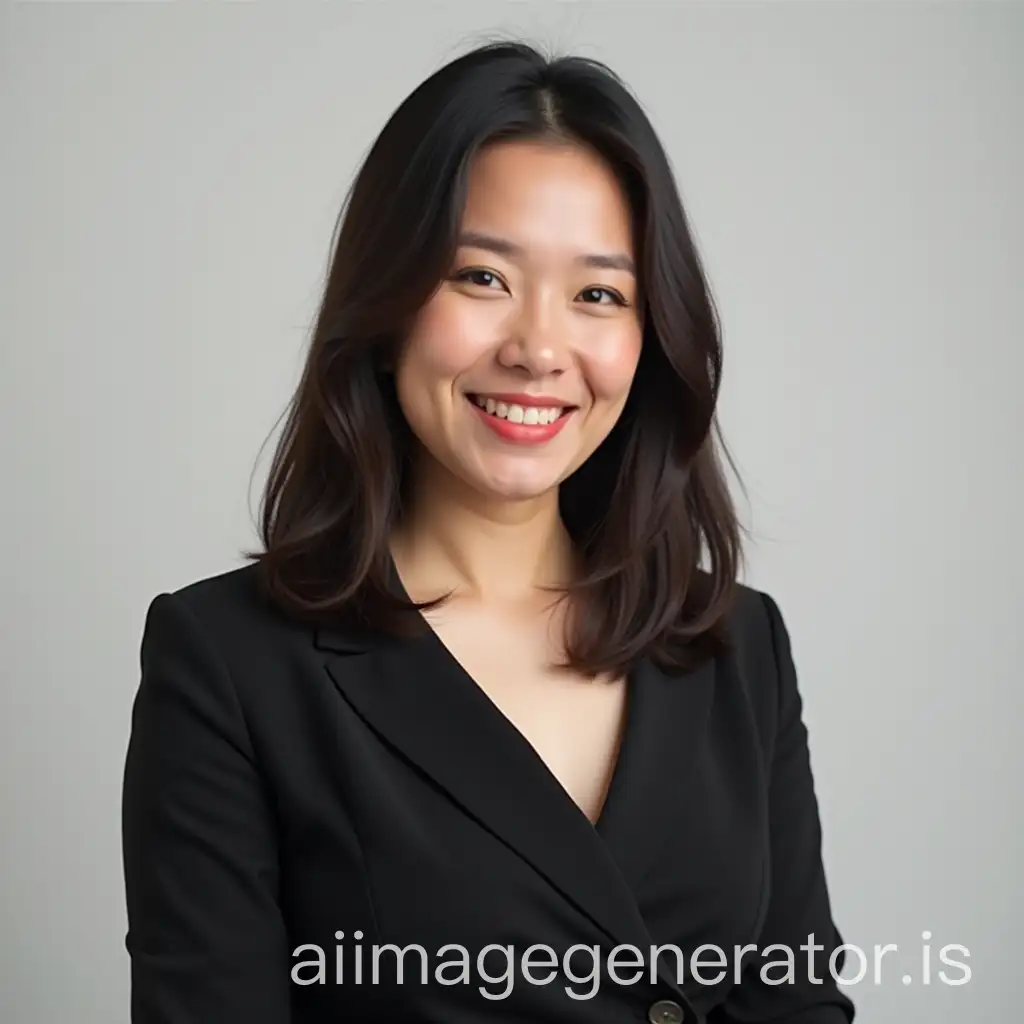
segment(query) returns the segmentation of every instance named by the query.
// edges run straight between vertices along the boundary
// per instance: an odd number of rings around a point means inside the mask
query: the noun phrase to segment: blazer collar
[[[528,742],[465,671],[430,627],[412,639],[384,639],[355,628],[317,627],[314,643],[324,654],[327,671],[341,695],[373,729],[441,787],[456,804],[526,860],[615,943],[631,944],[645,951],[653,943],[635,894],[643,875],[659,853],[660,819],[682,800],[711,707],[714,689],[714,668],[710,662],[685,675],[671,676],[642,656],[633,667],[629,682],[626,724],[619,757],[603,811],[595,826],[586,818]],[[663,984],[682,996],[666,958],[658,958]]]

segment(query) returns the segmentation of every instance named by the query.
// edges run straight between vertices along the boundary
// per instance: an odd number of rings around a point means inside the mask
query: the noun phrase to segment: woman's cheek
[[[455,376],[471,368],[499,339],[499,313],[494,302],[474,302],[461,295],[441,293],[423,310],[414,330],[411,343],[418,347],[419,363],[431,369],[435,374]]]
[[[590,388],[596,399],[616,400],[625,396],[631,384],[640,357],[641,335],[637,328],[616,327],[593,337],[583,359]]]

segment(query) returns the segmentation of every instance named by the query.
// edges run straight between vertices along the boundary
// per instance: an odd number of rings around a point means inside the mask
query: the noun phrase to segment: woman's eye
[[[459,281],[468,283],[492,290],[495,285],[501,286],[501,282],[500,278],[492,272],[484,269],[474,268],[469,268],[456,273],[455,279]]]
[[[626,303],[624,299],[619,293],[607,288],[594,286],[586,289],[580,293],[584,300],[587,304],[608,304],[601,301],[603,296],[607,296],[613,304],[625,307]]]

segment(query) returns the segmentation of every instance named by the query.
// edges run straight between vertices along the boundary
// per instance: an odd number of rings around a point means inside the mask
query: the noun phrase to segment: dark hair
[[[480,47],[442,67],[413,91],[382,128],[350,190],[332,245],[333,253],[308,357],[279,439],[261,503],[260,532],[265,551],[244,553],[259,561],[267,590],[281,610],[318,623],[355,619],[383,633],[405,634],[436,601],[410,606],[396,580],[388,541],[405,503],[414,439],[398,404],[388,366],[407,326],[451,270],[471,158],[485,145],[499,140],[526,139],[585,146],[602,157],[621,181],[634,216],[644,333],[637,372],[622,416],[605,441],[560,488],[560,512],[578,553],[581,573],[565,592],[570,600],[565,663],[586,673],[623,672],[644,653],[665,668],[686,670],[724,646],[726,621],[742,559],[739,525],[715,446],[722,444],[715,418],[722,364],[719,321],[666,155],[643,110],[614,72],[598,61],[572,56],[550,59],[523,42],[496,42]]]

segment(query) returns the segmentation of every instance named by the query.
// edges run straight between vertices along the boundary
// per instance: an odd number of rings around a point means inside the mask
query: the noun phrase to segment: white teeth
[[[472,400],[490,414],[514,423],[529,425],[547,425],[557,420],[563,411],[563,407],[556,407],[544,408],[532,406],[525,407],[478,396],[472,396]]]

